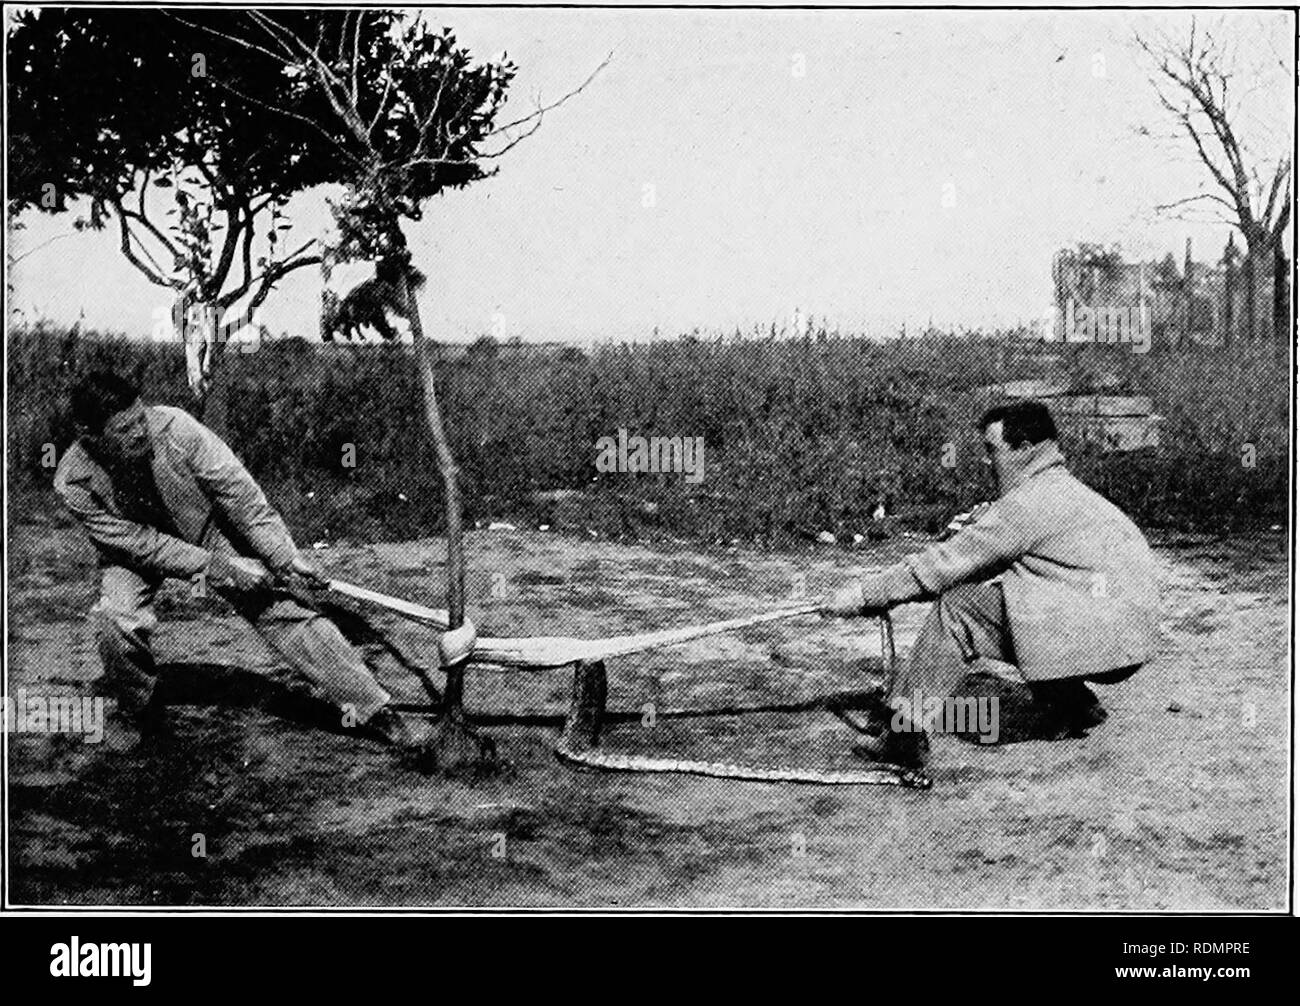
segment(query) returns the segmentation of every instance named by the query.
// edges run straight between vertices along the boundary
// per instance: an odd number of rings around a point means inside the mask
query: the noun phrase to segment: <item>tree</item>
[[[293,271],[321,261],[314,240],[291,242],[283,204],[296,192],[342,178],[343,166],[330,156],[334,141],[316,125],[324,111],[311,105],[322,98],[295,85],[278,64],[201,27],[228,19],[222,11],[192,11],[185,23],[161,11],[45,8],[20,13],[8,39],[10,142],[9,190],[13,208],[57,213],[79,208],[78,229],[117,227],[122,254],[153,284],[168,290],[175,304],[158,319],[185,342],[190,380],[201,415],[207,405],[225,336],[251,317],[281,279]],[[341,38],[344,14],[318,11],[287,13],[281,17]]]
[[[341,34],[332,34],[276,11],[246,11],[203,29],[279,64],[293,84],[294,99],[312,101],[321,114],[313,121],[321,134],[331,136],[331,156],[346,171],[347,195],[332,206],[338,230],[335,247],[324,252],[341,260],[370,259],[398,281],[414,339],[428,430],[433,440],[444,485],[448,544],[447,591],[450,628],[464,624],[465,564],[458,471],[451,452],[437,396],[430,351],[411,284],[411,257],[401,222],[421,219],[425,202],[449,188],[458,188],[496,173],[490,165],[538,129],[545,114],[585,88],[604,63],[577,89],[512,121],[499,124],[497,118],[517,68],[504,57],[478,64],[447,28],[435,32],[422,18],[372,9],[345,12]],[[492,741],[477,736],[463,714],[463,664],[447,668],[437,755],[444,768],[492,761]],[[300,113],[284,104],[277,109],[287,117]]]
[[[1247,331],[1252,339],[1289,338],[1288,266],[1284,237],[1292,212],[1291,189],[1292,158],[1286,153],[1277,156],[1270,168],[1261,169],[1262,158],[1252,157],[1242,134],[1242,99],[1249,89],[1239,89],[1240,77],[1227,39],[1227,28],[1206,31],[1193,20],[1186,39],[1136,39],[1154,65],[1153,84],[1162,107],[1172,115],[1179,135],[1191,143],[1200,162],[1207,168],[1212,184],[1208,189],[1158,207],[1167,211],[1208,204],[1218,210],[1219,218],[1239,229],[1247,247],[1243,275],[1246,285]],[[1272,301],[1265,293],[1272,288]]]

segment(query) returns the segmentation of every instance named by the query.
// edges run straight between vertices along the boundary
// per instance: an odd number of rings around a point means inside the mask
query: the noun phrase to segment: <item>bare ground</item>
[[[982,747],[945,737],[935,743],[932,791],[755,784],[682,777],[617,776],[580,772],[557,763],[550,750],[570,689],[566,673],[470,672],[468,699],[510,764],[490,780],[426,778],[398,769],[378,746],[321,727],[323,709],[228,610],[169,585],[157,642],[173,701],[171,737],[140,746],[113,724],[101,744],[31,733],[10,735],[8,749],[9,879],[16,904],[579,906],[925,909],[1282,910],[1287,904],[1289,678],[1286,535],[1246,539],[1169,541],[1158,549],[1166,578],[1163,653],[1128,683],[1099,690],[1111,718],[1085,739]],[[806,618],[612,662],[610,708],[637,713],[654,706],[654,723],[632,715],[608,732],[606,747],[760,764],[851,767],[852,730],[828,712],[799,706],[864,686],[879,653],[871,626]],[[479,532],[470,536],[472,615],[484,633],[602,635],[687,624],[760,609],[789,598],[796,574],[816,593],[856,568],[885,563],[905,545],[847,552],[709,554],[585,541],[539,533]],[[59,521],[10,526],[9,691],[87,693],[100,670],[83,619],[94,597],[92,553],[77,530]],[[443,544],[429,540],[331,549],[318,554],[332,574],[440,607]],[[412,703],[428,701],[411,669],[372,637],[365,646],[386,685]],[[437,664],[429,634],[368,611],[408,664]],[[925,609],[900,611],[900,643],[909,645]],[[658,713],[673,708],[721,712],[684,719]]]

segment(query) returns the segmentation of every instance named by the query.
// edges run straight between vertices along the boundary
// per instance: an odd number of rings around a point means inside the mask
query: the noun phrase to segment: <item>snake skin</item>
[[[927,775],[895,765],[881,763],[873,768],[854,770],[822,771],[783,767],[763,768],[726,763],[683,760],[614,753],[594,748],[577,752],[558,742],[554,750],[559,759],[567,763],[598,770],[631,773],[689,774],[707,777],[769,782],[785,782],[826,785],[882,785],[921,789],[928,789],[933,785]]]

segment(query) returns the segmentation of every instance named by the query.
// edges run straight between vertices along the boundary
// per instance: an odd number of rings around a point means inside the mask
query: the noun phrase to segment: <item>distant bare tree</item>
[[[1289,338],[1289,268],[1283,236],[1292,215],[1292,156],[1283,153],[1276,161],[1252,159],[1243,137],[1244,116],[1241,103],[1254,84],[1242,70],[1227,25],[1209,30],[1194,20],[1185,39],[1137,37],[1137,43],[1153,62],[1152,82],[1162,106],[1173,116],[1178,135],[1190,141],[1214,183],[1205,190],[1158,207],[1161,211],[1174,211],[1206,203],[1219,211],[1219,218],[1239,229],[1247,247],[1242,270],[1246,285],[1246,329],[1251,339]],[[1266,302],[1268,288],[1272,288],[1271,304]]]

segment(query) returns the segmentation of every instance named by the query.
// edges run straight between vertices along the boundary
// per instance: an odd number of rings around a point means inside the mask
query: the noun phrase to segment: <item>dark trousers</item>
[[[251,595],[220,592],[285,662],[317,684],[327,697],[363,723],[391,697],[375,679],[359,653],[328,618],[304,606],[286,592],[271,590]],[[139,712],[149,700],[158,681],[151,640],[158,621],[153,602],[161,580],[151,580],[121,565],[102,568],[100,598],[90,612],[104,669],[106,689],[127,713]]]
[[[1015,666],[1015,653],[1011,638],[1002,587],[998,580],[960,585],[940,595],[933,604],[912,652],[901,668],[888,698],[900,697],[909,699],[919,691],[921,697],[952,697],[970,672],[977,669],[993,672],[1028,685],[1037,705],[1067,709],[1096,702],[1085,682],[1114,684],[1132,675],[1140,665],[1087,675],[1027,683]]]

